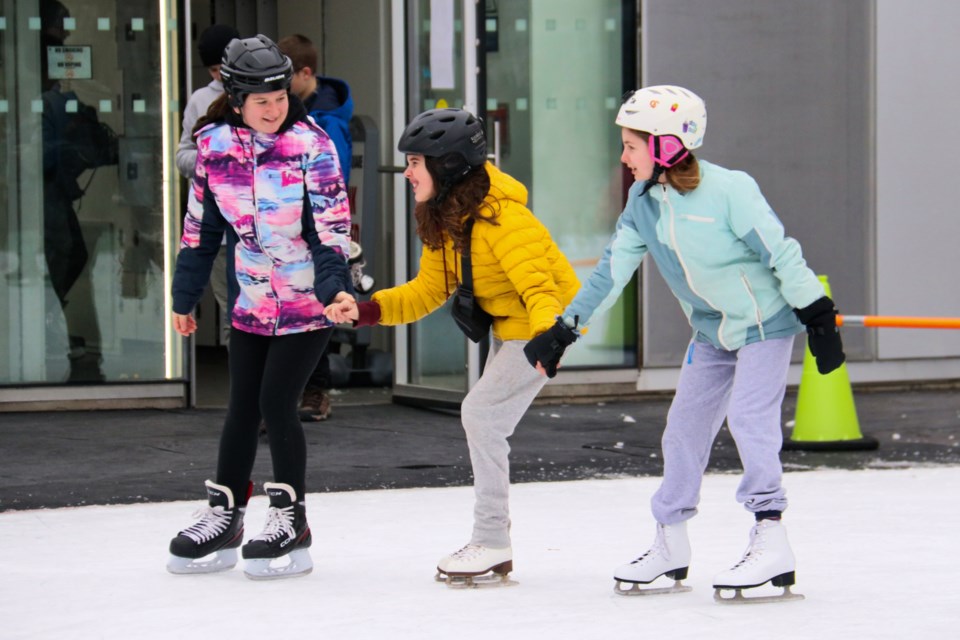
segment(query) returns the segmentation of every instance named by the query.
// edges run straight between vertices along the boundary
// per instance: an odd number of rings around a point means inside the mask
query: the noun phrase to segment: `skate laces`
[[[733,568],[734,571],[742,566],[749,565],[757,561],[764,551],[766,539],[762,532],[760,525],[758,523],[751,532],[751,539],[747,549],[741,559]]]
[[[198,522],[184,530],[180,534],[186,536],[196,543],[203,543],[214,538],[224,532],[230,525],[233,515],[220,506],[211,507],[207,506],[196,511],[192,517],[199,518]]]
[[[636,564],[650,560],[656,555],[660,555],[666,558],[667,552],[667,547],[665,539],[664,530],[663,526],[658,526],[656,537],[651,547],[643,554],[631,562],[630,564]]]
[[[484,550],[483,546],[470,543],[451,555],[451,559],[462,560],[468,560],[481,556]]]
[[[267,520],[264,529],[261,533],[253,538],[253,540],[261,540],[271,542],[285,535],[286,537],[291,538],[296,536],[295,530],[293,526],[294,518],[294,507],[292,505],[286,508],[268,507]]]

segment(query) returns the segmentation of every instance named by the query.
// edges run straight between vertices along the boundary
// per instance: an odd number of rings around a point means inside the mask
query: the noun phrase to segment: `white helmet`
[[[688,150],[696,149],[702,145],[707,122],[706,108],[703,100],[692,92],[681,87],[669,85],[659,85],[640,89],[627,95],[617,115],[615,123],[619,126],[644,132],[657,136],[673,136]]]

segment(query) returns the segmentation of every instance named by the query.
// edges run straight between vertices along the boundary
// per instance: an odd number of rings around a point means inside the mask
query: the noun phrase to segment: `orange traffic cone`
[[[865,436],[861,433],[848,374],[845,364],[828,374],[822,376],[817,369],[815,359],[807,346],[805,354],[795,416],[795,425],[791,436],[783,445],[784,450],[835,451],[864,450],[874,450],[880,445],[875,438]],[[829,284],[826,276],[819,276],[827,296],[831,295]]]

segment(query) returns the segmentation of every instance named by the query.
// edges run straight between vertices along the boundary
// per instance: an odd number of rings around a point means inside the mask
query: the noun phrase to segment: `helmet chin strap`
[[[654,186],[659,183],[659,179],[666,169],[663,165],[657,164],[654,167],[652,175],[645,183],[643,189],[639,195],[644,196]]]

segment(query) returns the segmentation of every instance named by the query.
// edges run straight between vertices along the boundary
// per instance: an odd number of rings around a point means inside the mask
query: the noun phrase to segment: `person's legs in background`
[[[231,322],[230,313],[228,307],[228,293],[226,259],[228,250],[226,246],[223,246],[215,259],[210,278],[210,285],[221,313],[220,332],[220,342],[229,349]]]
[[[330,393],[331,383],[329,348],[328,344],[304,391],[299,412],[301,421],[312,422],[327,420],[331,415]]]

